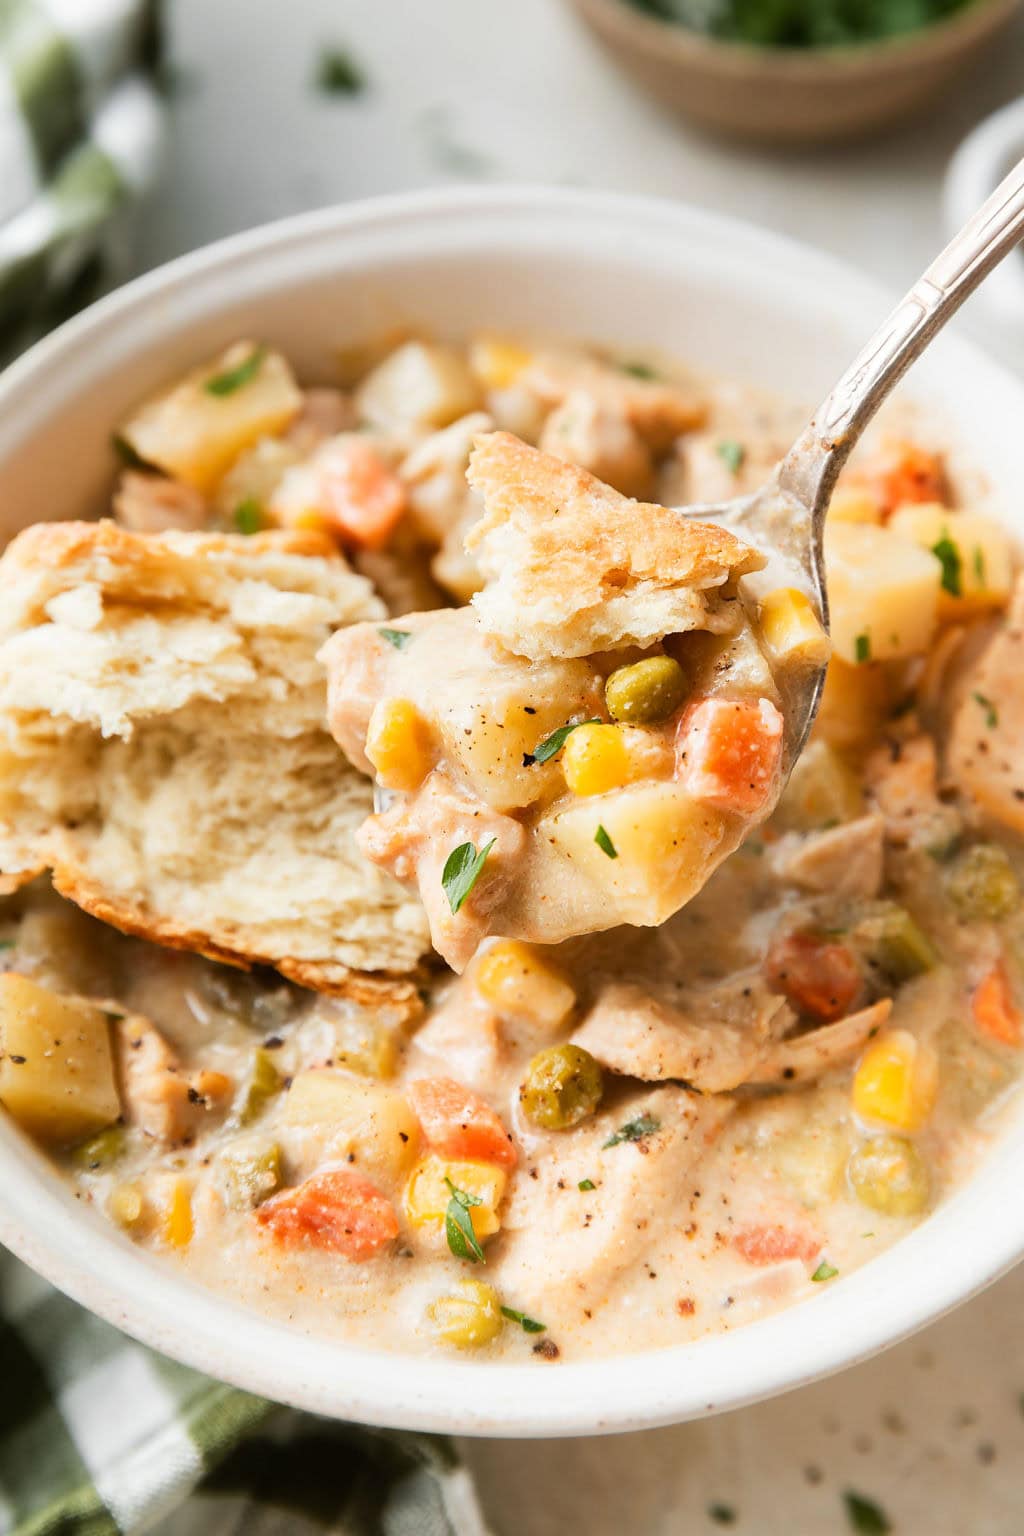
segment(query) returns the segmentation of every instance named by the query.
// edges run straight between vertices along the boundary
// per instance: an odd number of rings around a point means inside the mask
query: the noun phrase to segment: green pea
[[[990,843],[977,843],[966,849],[954,860],[946,874],[946,887],[949,897],[960,916],[968,920],[997,920],[1007,916],[1018,906],[1020,899],[1020,886],[1008,856],[1001,847]]]
[[[457,1283],[452,1293],[438,1297],[427,1307],[427,1315],[437,1334],[443,1341],[460,1349],[471,1349],[483,1346],[493,1341],[501,1330],[503,1323],[498,1296],[492,1287],[481,1281],[466,1279]]]
[[[892,982],[899,984],[934,968],[938,961],[938,955],[930,939],[907,910],[896,903],[887,901],[878,903],[857,926],[855,933],[864,946],[870,958]]]
[[[681,705],[687,693],[687,679],[678,662],[666,655],[657,655],[618,669],[609,676],[605,685],[605,700],[613,720],[639,724],[656,724],[668,719]]]
[[[602,1069],[594,1057],[582,1047],[567,1043],[543,1049],[532,1058],[520,1089],[520,1098],[524,1113],[533,1124],[544,1129],[561,1130],[576,1124],[594,1113],[601,1100],[603,1089]]]
[[[71,1154],[72,1160],[78,1168],[88,1171],[94,1171],[105,1168],[117,1160],[125,1149],[127,1138],[126,1128],[121,1123],[114,1123],[75,1146]]]
[[[847,1175],[851,1189],[861,1203],[884,1215],[902,1217],[920,1214],[927,1207],[931,1191],[931,1181],[926,1163],[915,1145],[904,1137],[883,1135],[866,1139],[853,1151],[847,1166]]]

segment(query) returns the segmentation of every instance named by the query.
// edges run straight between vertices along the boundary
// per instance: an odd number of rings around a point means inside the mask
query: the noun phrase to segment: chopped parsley
[[[724,1526],[730,1526],[736,1523],[736,1510],[731,1506],[716,1501],[708,1506],[707,1513],[710,1520],[716,1524]]]
[[[596,1186],[593,1180],[586,1178],[579,1182],[578,1187],[579,1191],[584,1192],[588,1192],[594,1190]]]
[[[404,650],[411,642],[414,637],[411,632],[387,627],[380,627],[377,632],[385,641],[397,650]]]
[[[735,440],[727,439],[716,443],[715,451],[719,457],[732,474],[736,475],[744,463],[746,451],[743,445]]]
[[[594,841],[604,854],[611,859],[615,859],[619,856],[613,842],[603,825],[599,824],[595,833]]]
[[[546,1331],[545,1324],[528,1316],[520,1311],[506,1306],[501,1306],[500,1310],[503,1317],[520,1325],[525,1332],[533,1334]]]
[[[941,585],[943,589],[955,597],[960,597],[962,593],[961,573],[962,569],[962,559],[957,546],[946,532],[932,548],[932,552],[939,560],[942,567]]]
[[[972,695],[973,699],[985,712],[985,719],[987,728],[992,729],[996,728],[999,722],[999,716],[997,707],[988,697],[976,690]]]
[[[348,50],[335,46],[323,48],[319,54],[316,73],[316,86],[322,93],[332,95],[358,95],[365,89],[367,83],[365,73]]]
[[[826,1260],[823,1259],[811,1277],[812,1282],[824,1282],[836,1277],[840,1271]]]
[[[861,665],[871,660],[871,649],[870,636],[866,631],[855,637],[854,645],[856,662]]]
[[[625,1142],[638,1142],[659,1130],[661,1122],[655,1117],[647,1113],[627,1122],[611,1135],[602,1145],[602,1149],[610,1148]]]
[[[445,1230],[449,1249],[455,1257],[481,1263],[486,1262],[483,1250],[473,1228],[470,1210],[483,1204],[479,1197],[457,1188],[446,1175],[445,1181],[451,1196],[445,1213]]]
[[[473,889],[496,839],[492,839],[478,851],[471,842],[461,844],[448,855],[442,873],[441,882],[448,899],[452,914],[456,915]]]
[[[882,1508],[874,1501],[851,1490],[844,1490],[842,1496],[850,1528],[861,1536],[886,1536],[892,1529],[890,1521]]]
[[[601,724],[599,718],[595,717],[587,720],[572,722],[558,728],[541,741],[532,753],[523,754],[523,766],[530,766],[536,763],[545,763],[557,754],[563,747],[570,734],[580,726],[587,724]]]
[[[986,582],[986,564],[984,551],[981,546],[975,546],[973,553],[973,567],[975,575],[979,585],[984,586]]]
[[[3,951],[14,948],[14,941],[10,939],[0,939],[0,951]]]
[[[661,377],[656,370],[648,364],[637,361],[622,362],[618,365],[621,372],[639,379],[651,381],[657,380]]]
[[[235,366],[210,377],[203,386],[206,393],[218,397],[229,396],[248,383],[257,375],[266,355],[267,348],[261,345],[255,347],[244,359]]]
[[[125,467],[137,469],[147,469],[152,468],[141,456],[129,441],[119,433],[113,433],[110,440],[112,449]]]
[[[263,514],[261,505],[255,498],[249,497],[238,503],[233,512],[233,521],[238,532],[247,535],[253,535],[263,528]]]

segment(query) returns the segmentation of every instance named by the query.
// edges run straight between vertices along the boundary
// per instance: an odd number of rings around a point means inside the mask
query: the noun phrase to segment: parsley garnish
[[[206,393],[219,397],[224,397],[232,394],[252,380],[259,371],[267,351],[265,346],[257,346],[237,365],[212,376],[203,384]]]
[[[411,632],[387,627],[380,627],[377,632],[384,640],[397,650],[404,650],[411,642],[414,637]]]
[[[708,1506],[707,1513],[710,1520],[719,1525],[728,1526],[736,1523],[736,1510],[731,1506],[716,1502]]]
[[[602,1149],[610,1148],[625,1142],[637,1142],[659,1130],[661,1121],[651,1115],[646,1113],[625,1123],[602,1144]]]
[[[317,89],[326,94],[357,95],[366,87],[366,75],[348,51],[338,46],[321,49],[317,65],[316,80]]]
[[[579,1182],[578,1189],[582,1192],[588,1192],[594,1190],[596,1186],[593,1180],[586,1178]]]
[[[0,939],[0,951],[3,951],[14,948],[14,941],[10,939]]]
[[[486,1262],[484,1253],[475,1233],[470,1214],[471,1208],[482,1206],[482,1200],[478,1197],[458,1189],[446,1175],[445,1181],[451,1196],[445,1213],[445,1230],[449,1249],[455,1257],[481,1263]]]
[[[112,449],[125,467],[137,469],[148,469],[152,467],[141,456],[128,440],[119,433],[113,433],[110,440]]]
[[[849,1524],[852,1530],[863,1536],[886,1536],[892,1529],[890,1521],[880,1506],[874,1501],[851,1490],[845,1490],[842,1495]]]
[[[839,1270],[833,1266],[826,1260],[823,1259],[811,1277],[812,1282],[822,1282],[830,1280],[839,1274]]]
[[[245,535],[251,535],[260,531],[263,526],[263,515],[260,503],[254,498],[243,499],[235,508],[233,514],[233,521],[238,531]]]
[[[599,824],[595,833],[594,841],[604,854],[611,859],[616,859],[618,855],[615,846],[603,825]]]
[[[587,720],[572,722],[558,728],[541,741],[532,753],[523,754],[523,766],[546,762],[556,755],[563,747],[570,734],[581,725],[602,723],[599,718],[595,717]]]
[[[974,700],[986,713],[986,726],[990,729],[994,729],[998,725],[999,719],[997,707],[988,697],[976,691],[972,695]]]
[[[546,1324],[536,1320],[517,1310],[506,1306],[500,1306],[501,1315],[511,1321],[519,1324],[526,1333],[538,1333],[546,1331]]]
[[[716,444],[715,451],[732,474],[736,475],[744,463],[746,451],[743,445],[735,440],[727,439]]]
[[[979,585],[984,586],[986,581],[986,572],[985,555],[981,546],[975,546],[973,554],[973,566],[975,575]]]
[[[620,362],[619,367],[621,372],[636,378],[644,380],[656,380],[661,377],[656,370],[648,364],[636,361]]]
[[[451,852],[446,860],[442,873],[441,882],[447,896],[452,914],[457,914],[474,887],[496,839],[492,839],[478,851],[470,841],[460,845]]]
[[[858,664],[862,664],[868,662],[871,657],[871,648],[870,637],[867,632],[863,632],[855,637],[854,648],[855,646],[855,659]]]
[[[961,575],[962,561],[958,546],[949,538],[948,533],[944,533],[942,538],[932,547],[932,552],[940,561],[942,568],[941,587],[955,597],[960,597],[962,593]]]

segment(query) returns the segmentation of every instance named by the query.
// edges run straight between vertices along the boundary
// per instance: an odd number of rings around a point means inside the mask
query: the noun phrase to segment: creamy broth
[[[459,976],[428,954],[396,999],[306,991],[267,967],[248,972],[113,931],[35,880],[1,902],[0,1100],[52,1153],[85,1202],[196,1279],[305,1331],[404,1352],[466,1350],[482,1359],[552,1361],[674,1344],[739,1326],[837,1283],[919,1222],[977,1166],[1017,1081],[1022,1041],[1021,787],[1019,627],[1007,617],[1016,560],[998,524],[949,480],[941,453],[903,440],[867,446],[837,492],[830,542],[836,651],[813,740],[776,808],[688,904],[657,928],[619,926],[545,946],[492,927]],[[453,633],[479,580],[462,539],[480,511],[464,475],[473,437],[496,426],[582,465],[625,494],[668,504],[725,498],[758,485],[789,438],[794,416],[732,386],[701,385],[667,365],[479,337],[466,351],[411,343],[368,363],[355,389],[300,391],[275,355],[237,350],[124,425],[123,436],[156,471],[126,470],[114,506],[133,529],[316,525],[377,585],[400,633],[409,610]],[[97,1054],[95,1096],[83,1113],[45,1098],[69,1049],[47,1012],[52,997],[68,998]],[[203,383],[247,371],[262,393],[244,423],[203,432]],[[551,760],[549,801],[569,798],[560,766]],[[386,663],[406,680],[413,655],[397,645]],[[585,679],[599,707],[608,663]],[[439,645],[433,686],[443,698],[447,668]],[[430,694],[431,657],[415,686]]]

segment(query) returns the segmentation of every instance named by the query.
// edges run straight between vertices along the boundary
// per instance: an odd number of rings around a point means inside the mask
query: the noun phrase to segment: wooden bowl
[[[859,137],[884,127],[926,105],[993,41],[1018,11],[1022,0],[975,0],[953,16],[904,37],[826,49],[768,48],[714,39],[633,9],[625,0],[570,0],[578,12],[640,86],[672,110],[713,131],[764,143],[805,144]]]

